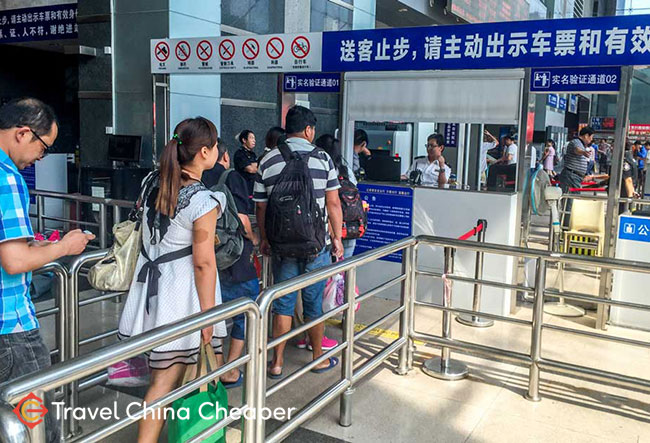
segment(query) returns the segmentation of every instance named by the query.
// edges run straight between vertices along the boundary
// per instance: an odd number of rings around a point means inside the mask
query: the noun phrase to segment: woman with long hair
[[[173,137],[165,147],[160,160],[160,170],[143,202],[142,248],[135,274],[119,324],[119,338],[127,338],[212,308],[222,303],[214,250],[217,219],[225,208],[226,199],[224,194],[209,191],[201,181],[203,172],[214,167],[218,157],[216,128],[212,122],[202,117],[183,120],[175,129]],[[151,382],[143,401],[149,404],[170,392],[180,384],[187,365],[195,364],[202,344],[211,343],[216,353],[222,353],[221,340],[227,336],[224,321],[153,349],[149,354],[149,365],[152,369]],[[156,442],[165,421],[149,414],[140,422],[138,442]]]

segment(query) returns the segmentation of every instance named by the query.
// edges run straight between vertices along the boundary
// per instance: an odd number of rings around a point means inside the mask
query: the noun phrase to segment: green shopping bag
[[[173,402],[172,407],[175,412],[172,420],[168,421],[168,443],[184,443],[219,421],[225,418],[228,407],[227,392],[219,380],[216,385],[209,383],[202,386],[197,390]],[[201,346],[201,350],[197,367],[197,378],[217,369],[216,360],[212,346],[208,343]],[[225,429],[222,429],[202,441],[209,443],[226,443]],[[189,366],[182,384],[186,384],[190,368]],[[207,403],[201,410],[205,419],[200,415],[199,408]]]

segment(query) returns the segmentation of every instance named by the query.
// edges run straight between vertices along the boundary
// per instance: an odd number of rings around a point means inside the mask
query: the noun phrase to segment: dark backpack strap
[[[220,177],[217,183],[217,185],[225,185],[227,179],[230,173],[234,171],[234,169],[228,169],[224,171]]]
[[[146,296],[146,303],[145,305],[147,314],[149,314],[149,304],[151,297],[157,296],[158,292],[158,285],[159,279],[162,275],[159,269],[159,265],[192,255],[193,249],[192,245],[188,247],[162,255],[155,260],[152,261],[148,255],[144,247],[141,248],[141,253],[146,260],[137,277],[137,281],[140,283],[146,283],[149,279]]]
[[[283,141],[279,143],[277,147],[281,154],[285,162],[287,163],[293,158],[295,158],[293,153],[286,142],[287,141]]]

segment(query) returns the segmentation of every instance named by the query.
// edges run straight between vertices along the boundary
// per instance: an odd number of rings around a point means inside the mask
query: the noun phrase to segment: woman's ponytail
[[[181,167],[178,157],[178,149],[181,142],[177,139],[178,135],[176,133],[175,136],[165,147],[160,159],[160,169],[159,190],[156,202],[156,211],[171,218],[174,218],[178,198],[178,194],[181,186]]]

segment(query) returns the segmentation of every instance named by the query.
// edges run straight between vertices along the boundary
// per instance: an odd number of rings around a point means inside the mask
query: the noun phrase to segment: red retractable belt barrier
[[[482,231],[484,227],[484,223],[480,223],[480,224],[470,230],[458,238],[460,240],[466,240],[475,235],[476,235]]]
[[[569,188],[570,193],[571,192],[605,192],[608,190],[607,189],[603,187],[599,187],[597,188]]]

